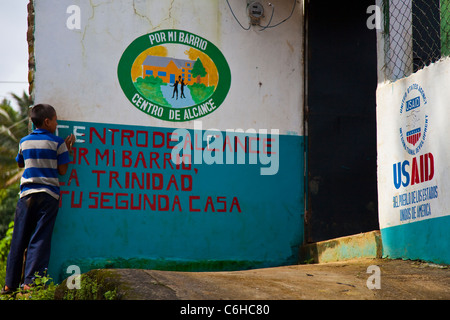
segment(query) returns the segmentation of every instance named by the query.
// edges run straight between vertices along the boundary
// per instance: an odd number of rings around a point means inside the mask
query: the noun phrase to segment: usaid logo
[[[417,84],[411,84],[406,91],[403,97],[400,110],[400,127],[399,132],[402,145],[408,154],[415,155],[421,150],[425,142],[428,128],[429,120],[427,112],[427,99],[424,90]]]

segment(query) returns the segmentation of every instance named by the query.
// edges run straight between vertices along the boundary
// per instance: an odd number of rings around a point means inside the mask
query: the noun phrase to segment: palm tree
[[[19,106],[19,116],[23,118],[27,118],[28,116],[30,107],[34,104],[30,96],[24,91],[23,90],[22,97],[20,97],[12,92],[11,94],[16,101]]]
[[[29,107],[32,103],[30,98],[24,91],[22,97],[12,94],[19,106],[19,111],[14,110],[9,101],[5,98],[0,104],[0,187],[7,187],[20,179],[22,170],[18,168],[15,158],[17,154],[19,142],[22,137],[28,134],[28,113]]]

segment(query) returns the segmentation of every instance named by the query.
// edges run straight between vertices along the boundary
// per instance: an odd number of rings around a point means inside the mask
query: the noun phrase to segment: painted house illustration
[[[162,79],[164,83],[169,83],[173,84],[177,80],[179,76],[184,80],[185,84],[190,85],[197,81],[197,78],[194,77],[191,72],[194,66],[195,61],[190,60],[178,59],[170,57],[153,56],[149,55],[144,61],[142,65],[143,73],[143,78],[150,76],[158,77]],[[200,77],[200,82],[208,86],[208,74],[204,77]]]

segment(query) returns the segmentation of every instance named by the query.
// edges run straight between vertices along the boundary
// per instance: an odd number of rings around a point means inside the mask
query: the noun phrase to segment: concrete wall
[[[379,216],[384,255],[391,258],[419,259],[442,263],[450,263],[450,235],[448,231],[450,224],[450,146],[448,142],[448,125],[450,118],[448,107],[450,96],[448,85],[450,78],[450,60],[447,58],[421,70],[406,78],[390,83],[380,83],[377,90],[378,167]]]
[[[34,0],[35,17],[34,38],[35,71],[33,92],[35,103],[50,103],[57,109],[59,121],[58,135],[64,136],[72,132],[77,135],[73,162],[62,182],[61,206],[54,234],[50,271],[62,278],[67,276],[66,267],[71,264],[79,265],[83,272],[96,266],[195,269],[246,268],[297,262],[298,248],[303,241],[304,192],[303,188],[304,156],[303,115],[303,17],[301,5],[296,5],[291,18],[278,26],[262,30],[258,25],[245,30],[238,25],[225,1],[196,0],[188,1],[118,1]],[[161,106],[153,100],[156,95],[136,86],[136,67],[145,55],[166,56],[194,61],[200,56],[209,74],[216,78],[211,96],[193,104]],[[191,140],[193,163],[177,166],[170,161],[175,146],[184,147]],[[273,25],[290,16],[295,1],[274,1]],[[245,28],[249,25],[245,9],[246,2],[230,0],[234,13]],[[226,130],[241,129],[247,133],[236,137],[247,149],[242,154]],[[265,4],[266,16],[260,24],[266,26],[273,10]],[[204,105],[202,117],[191,116],[200,105]],[[227,161],[226,154],[236,156],[235,165]],[[183,117],[189,108],[191,119]],[[177,153],[189,154],[188,148]],[[180,143],[169,139],[178,138]]]

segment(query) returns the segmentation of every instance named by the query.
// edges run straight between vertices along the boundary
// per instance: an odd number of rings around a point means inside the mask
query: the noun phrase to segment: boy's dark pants
[[[32,283],[37,271],[42,276],[44,271],[48,266],[50,255],[51,241],[53,229],[60,202],[45,192],[40,192],[31,194],[19,199],[16,209],[14,221],[14,228],[11,243],[10,251],[8,256],[5,283],[10,289],[15,289],[19,287],[22,274],[24,251],[27,249],[23,283],[28,285]]]

